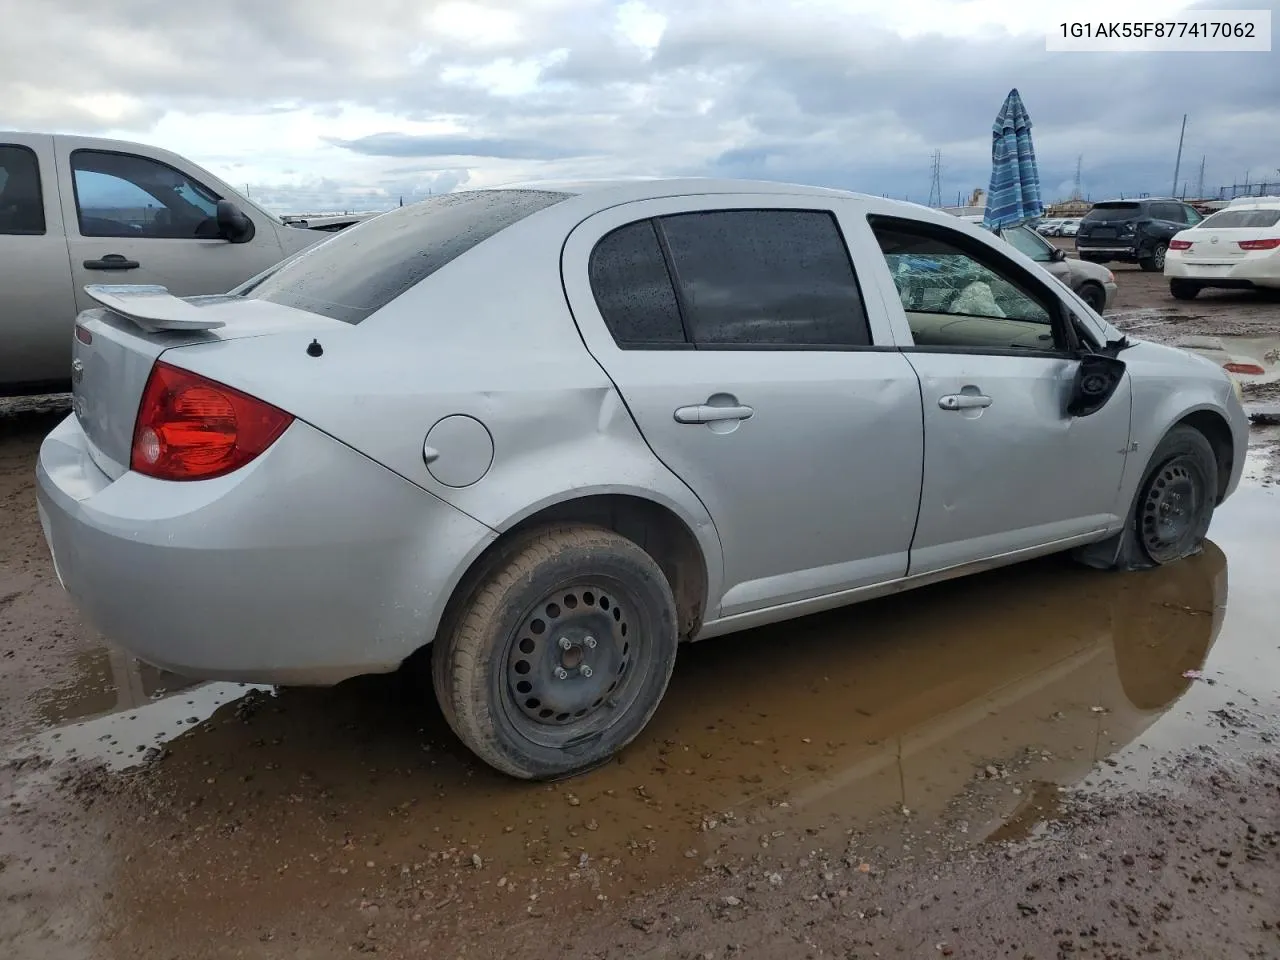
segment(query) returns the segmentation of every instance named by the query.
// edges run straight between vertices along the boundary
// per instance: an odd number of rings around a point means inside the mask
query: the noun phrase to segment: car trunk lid
[[[179,299],[158,286],[89,285],[84,289],[102,307],[85,311],[77,317],[72,360],[72,409],[87,439],[89,452],[97,467],[114,479],[128,470],[135,421],[141,398],[155,361],[167,350],[193,344],[339,326],[341,322],[275,303],[227,295]]]

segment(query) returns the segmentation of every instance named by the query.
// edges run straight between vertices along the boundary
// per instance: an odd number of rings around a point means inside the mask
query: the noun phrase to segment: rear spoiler
[[[225,326],[225,322],[216,318],[207,308],[201,308],[170,294],[163,285],[125,285],[91,284],[84,287],[85,292],[94,300],[149,332],[210,330]]]

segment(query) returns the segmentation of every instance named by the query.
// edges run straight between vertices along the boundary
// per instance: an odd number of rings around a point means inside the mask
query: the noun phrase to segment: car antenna
[[[306,349],[307,356],[318,357],[322,356],[324,351],[322,346],[317,339],[313,338],[313,339]]]

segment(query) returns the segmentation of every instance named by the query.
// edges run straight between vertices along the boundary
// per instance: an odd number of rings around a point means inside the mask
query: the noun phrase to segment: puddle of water
[[[395,922],[433,940],[585,909],[689,879],[754,854],[785,860],[820,847],[832,858],[875,859],[890,836],[903,852],[1032,834],[1056,810],[1061,790],[1106,770],[1113,785],[1147,777],[1152,759],[1200,743],[1222,752],[1274,735],[1280,655],[1275,626],[1280,607],[1271,560],[1280,541],[1280,497],[1248,484],[1220,511],[1203,555],[1166,568],[1136,574],[1100,574],[1055,557],[684,649],[665,703],[646,733],[617,762],[578,780],[552,785],[517,784],[476,763],[449,735],[433,703],[402,676],[366,678],[329,690],[285,690],[243,699],[245,688],[219,683],[44,736],[123,765],[180,729],[165,758],[131,777],[131,862],[120,865],[114,911],[130,935],[198,943],[232,929],[265,929],[301,937],[349,936],[351,928]],[[194,728],[176,721],[207,716]]]
[[[134,709],[162,696],[189,688],[197,682],[136,660],[117,648],[97,648],[75,655],[70,677],[66,683],[47,688],[33,697],[35,713],[44,728],[103,714]]]

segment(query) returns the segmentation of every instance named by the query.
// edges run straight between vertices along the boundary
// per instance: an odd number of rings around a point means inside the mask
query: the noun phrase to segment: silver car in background
[[[601,764],[641,732],[665,692],[680,641],[714,637],[1066,549],[1091,566],[1128,569],[1172,562],[1199,550],[1215,508],[1240,482],[1249,426],[1229,378],[1214,364],[1170,347],[1128,340],[1011,245],[941,212],[852,193],[774,183],[661,180],[623,183],[549,184],[443,195],[354,225],[223,296],[177,300],[160,287],[91,287],[100,305],[76,321],[73,413],[44,440],[38,463],[38,508],[60,581],[101,631],[145,660],[190,676],[288,684],[332,684],[352,675],[421,666],[458,737],[491,766],[519,778],[556,778]]]

